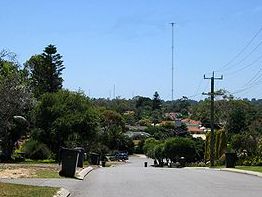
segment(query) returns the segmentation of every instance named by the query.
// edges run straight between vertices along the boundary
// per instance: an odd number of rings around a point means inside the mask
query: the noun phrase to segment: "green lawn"
[[[45,169],[40,169],[36,170],[36,177],[33,178],[61,178],[61,177],[58,172],[57,170]]]
[[[237,166],[234,168],[242,170],[253,171],[262,173],[262,166]]]
[[[49,187],[45,187],[31,186],[14,184],[4,183],[0,183],[0,185],[1,197],[11,197],[9,196],[16,197],[21,197],[21,193],[23,197],[33,197],[37,196],[46,197],[51,197],[55,195],[59,189],[60,188]]]
[[[258,172],[262,173],[262,166],[235,166],[235,169],[243,170],[250,171]],[[215,167],[211,167],[214,168],[227,168],[224,166],[213,166]]]

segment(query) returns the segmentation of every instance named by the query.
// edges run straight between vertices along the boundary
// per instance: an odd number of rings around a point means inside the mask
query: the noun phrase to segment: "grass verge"
[[[237,169],[251,171],[258,172],[262,173],[262,167],[260,166],[236,166],[235,168]]]
[[[16,197],[20,197],[21,195],[25,197],[33,197],[37,196],[46,197],[51,197],[55,195],[59,189],[60,188],[51,187],[47,187],[31,186],[15,184],[4,183],[0,183],[0,187],[1,195],[3,197],[10,197],[8,196]]]
[[[61,177],[58,172],[57,170],[45,169],[39,169],[37,170],[36,170],[34,179],[35,178],[61,178]]]

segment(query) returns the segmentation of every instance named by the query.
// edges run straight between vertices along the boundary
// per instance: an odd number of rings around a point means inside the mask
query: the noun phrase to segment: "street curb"
[[[242,170],[231,168],[221,168],[220,171],[224,171],[229,172],[237,173],[250,175],[260,177],[262,178],[262,173],[258,172],[250,171]]]
[[[60,189],[57,193],[57,194],[52,197],[68,197],[70,194],[70,192],[64,188],[60,188]]]
[[[90,166],[86,168],[85,168],[78,173],[76,177],[77,177],[77,179],[83,180],[86,175],[91,172],[94,168]]]
[[[132,155],[140,158],[146,158],[144,159],[148,158],[146,155],[142,154],[134,154]]]

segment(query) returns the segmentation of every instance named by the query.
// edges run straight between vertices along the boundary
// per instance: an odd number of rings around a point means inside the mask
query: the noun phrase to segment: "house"
[[[180,118],[181,117],[182,117],[181,113],[173,112],[168,112],[170,113],[165,113],[164,116],[166,118],[170,118],[171,120],[175,120]]]
[[[126,125],[127,130],[132,131],[143,131],[147,129],[147,126],[138,126]]]
[[[192,119],[187,118],[182,120],[183,123],[186,124],[188,131],[193,137],[198,138],[196,137],[201,137],[204,141],[206,137],[205,135],[206,129],[206,128],[201,126],[201,121],[192,120]]]

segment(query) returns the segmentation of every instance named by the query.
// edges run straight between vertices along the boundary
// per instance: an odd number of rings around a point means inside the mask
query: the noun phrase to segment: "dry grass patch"
[[[58,173],[60,168],[59,166],[47,165],[29,165],[9,164],[5,164],[1,166],[0,167],[0,178],[58,178],[60,177]]]

